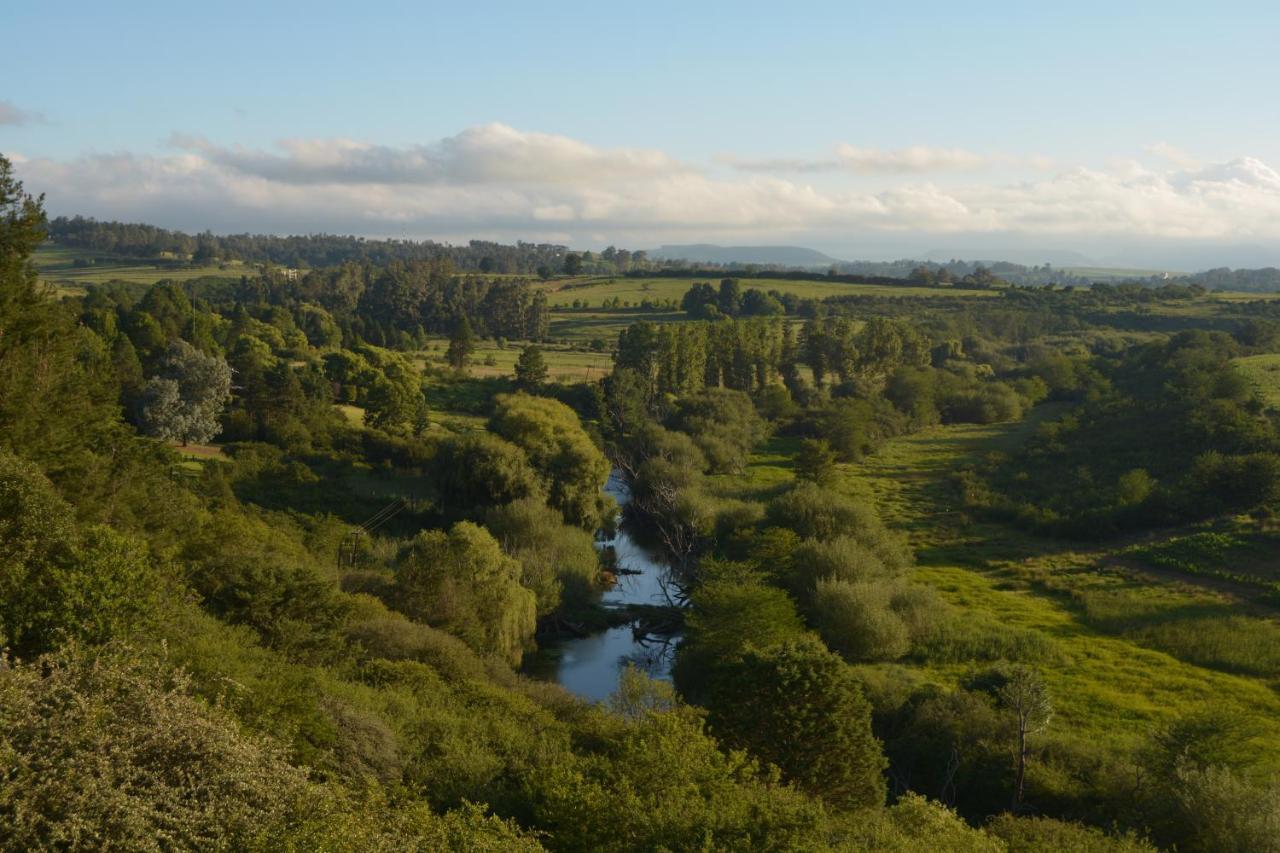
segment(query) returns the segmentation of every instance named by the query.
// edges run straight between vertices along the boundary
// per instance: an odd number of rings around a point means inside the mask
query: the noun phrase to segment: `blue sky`
[[[5,10],[5,49],[0,52],[0,150],[13,156],[31,189],[47,191],[53,211],[148,219],[184,228],[292,231],[322,230],[460,239],[470,236],[557,238],[583,245],[664,241],[801,242],[843,251],[958,245],[1041,245],[1138,254],[1172,243],[1267,246],[1280,236],[1280,185],[1271,185],[1280,161],[1280,112],[1275,105],[1280,4],[1244,3],[495,3],[373,3],[45,3]],[[318,159],[328,164],[323,174],[281,170]],[[543,155],[555,160],[556,181],[541,178]]]

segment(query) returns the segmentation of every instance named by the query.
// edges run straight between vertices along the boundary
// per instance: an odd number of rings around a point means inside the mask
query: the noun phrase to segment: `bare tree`
[[[1029,736],[1045,730],[1052,719],[1053,711],[1051,699],[1040,675],[1035,669],[1021,665],[1016,665],[1009,671],[1007,681],[999,688],[997,695],[1002,705],[1013,717],[1016,735],[1016,775],[1012,810],[1016,815],[1023,805]]]

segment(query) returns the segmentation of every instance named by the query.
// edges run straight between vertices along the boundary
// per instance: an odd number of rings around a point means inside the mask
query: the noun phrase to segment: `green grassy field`
[[[238,279],[242,274],[251,273],[253,268],[236,261],[227,262],[224,267],[217,265],[195,267],[164,261],[153,262],[122,258],[105,253],[48,245],[44,245],[35,252],[34,259],[41,280],[59,288],[81,289],[85,286],[117,280],[148,284],[164,280],[185,281],[196,278],[214,276]],[[75,259],[93,260],[92,266],[74,266]]]
[[[596,352],[579,350],[556,344],[541,344],[550,381],[567,383],[597,380],[612,369],[612,354],[608,351]],[[515,364],[527,342],[510,341],[500,348],[495,340],[479,340],[466,372],[474,377],[514,377]],[[425,350],[411,354],[415,361],[422,368],[430,367],[443,370],[448,368],[445,356],[449,341],[443,338],[430,340]]]
[[[1239,358],[1235,362],[1255,386],[1268,405],[1274,408],[1280,408],[1280,354],[1263,354]]]
[[[585,277],[577,279],[551,281],[537,285],[547,292],[549,303],[555,307],[571,306],[575,300],[585,300],[589,307],[599,307],[604,300],[618,298],[632,305],[638,305],[645,300],[655,301],[674,300],[678,303],[688,289],[698,281],[709,280],[717,284],[717,279],[665,278]],[[905,283],[901,286],[887,285],[852,284],[822,281],[796,281],[781,279],[740,279],[742,289],[776,290],[782,293],[815,298],[843,295],[894,296],[929,298],[984,298],[997,295],[999,291],[990,291],[919,287]]]
[[[1229,596],[1193,583],[1182,583],[1108,565],[1109,550],[1043,539],[968,515],[948,478],[958,467],[1020,443],[1041,422],[1062,413],[1060,406],[1041,406],[1020,424],[940,426],[890,441],[860,464],[841,465],[837,491],[877,501],[888,524],[906,530],[918,557],[912,580],[931,586],[962,614],[968,644],[949,659],[943,648],[922,658],[864,668],[869,679],[889,683],[933,683],[953,687],[982,664],[969,649],[975,646],[990,655],[1029,658],[1040,666],[1052,692],[1057,714],[1050,737],[1066,751],[1102,744],[1120,754],[1139,747],[1156,729],[1185,713],[1208,708],[1236,710],[1257,722],[1253,745],[1269,768],[1280,770],[1280,628],[1272,611],[1250,610]],[[742,474],[712,478],[712,490],[723,497],[765,500],[792,482],[793,439],[775,439],[760,449]]]

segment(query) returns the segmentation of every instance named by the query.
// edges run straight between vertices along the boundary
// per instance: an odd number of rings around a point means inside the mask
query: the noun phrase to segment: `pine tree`
[[[470,322],[464,315],[457,323],[454,328],[446,355],[447,362],[456,370],[464,370],[475,348],[474,338]]]
[[[523,390],[534,391],[548,379],[548,369],[542,349],[535,345],[529,345],[524,348],[515,366],[515,378],[517,386]]]

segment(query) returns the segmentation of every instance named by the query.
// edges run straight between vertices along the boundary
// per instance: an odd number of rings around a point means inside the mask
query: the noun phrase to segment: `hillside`
[[[689,244],[685,245],[664,245],[648,252],[652,257],[657,258],[718,265],[753,264],[801,268],[815,268],[828,267],[841,261],[816,250],[794,246],[721,246],[710,244]]]

